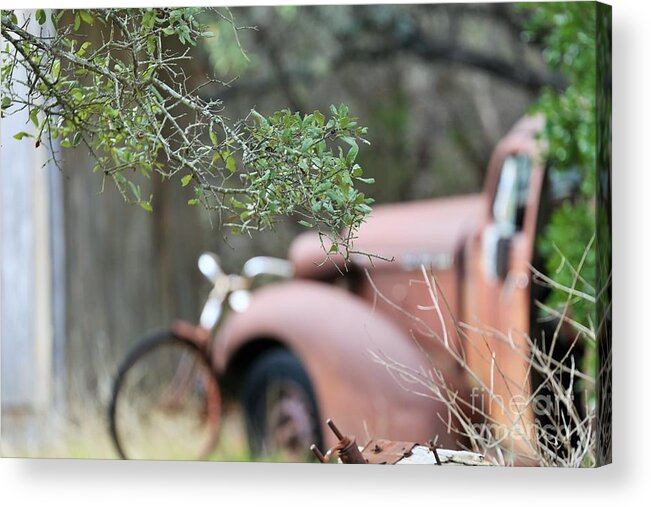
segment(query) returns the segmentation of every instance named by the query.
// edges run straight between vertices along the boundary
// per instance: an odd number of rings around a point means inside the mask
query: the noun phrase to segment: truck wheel
[[[311,444],[321,445],[318,409],[314,392],[306,372],[298,359],[286,349],[278,349],[265,354],[253,363],[244,382],[241,393],[241,400],[246,420],[250,451],[255,458],[300,462],[311,461],[312,453],[308,450]]]

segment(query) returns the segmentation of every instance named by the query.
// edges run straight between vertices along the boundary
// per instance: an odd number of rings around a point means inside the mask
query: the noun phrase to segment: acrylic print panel
[[[2,12],[2,456],[398,464],[590,467],[610,463],[611,228],[610,201],[610,7],[589,1],[537,4],[465,4],[53,10],[11,10]]]

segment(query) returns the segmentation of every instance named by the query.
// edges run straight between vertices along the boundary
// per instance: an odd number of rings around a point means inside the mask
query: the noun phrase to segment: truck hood
[[[360,229],[352,248],[356,253],[351,255],[352,263],[366,267],[410,269],[418,268],[422,263],[436,269],[447,269],[470,235],[480,227],[486,208],[485,197],[481,194],[468,195],[376,206],[367,220]],[[340,254],[327,257],[324,251],[330,244],[323,244],[316,233],[303,233],[290,246],[289,258],[294,264],[298,277],[325,277],[344,266],[344,261]]]

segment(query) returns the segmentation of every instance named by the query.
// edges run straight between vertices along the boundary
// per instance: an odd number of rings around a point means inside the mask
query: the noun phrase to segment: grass
[[[422,267],[422,282],[427,286],[431,306],[421,307],[434,312],[442,331],[438,333],[416,316],[408,315],[424,327],[427,336],[440,344],[449,356],[446,360],[455,362],[465,372],[473,387],[487,403],[475,404],[474,399],[468,400],[461,397],[455,387],[450,385],[435,363],[429,371],[413,369],[379,353],[373,354],[376,361],[387,369],[410,392],[442,402],[448,412],[447,419],[438,414],[443,422],[447,422],[448,430],[468,442],[468,449],[485,455],[488,461],[496,465],[521,465],[571,467],[593,467],[596,463],[595,407],[593,402],[596,372],[582,371],[574,359],[573,352],[581,342],[594,346],[597,340],[594,327],[581,325],[571,319],[571,305],[574,297],[586,298],[571,287],[566,289],[568,296],[549,344],[544,347],[545,340],[537,340],[522,332],[518,336],[457,321],[454,329],[448,329],[443,316],[448,307],[433,275]],[[554,349],[563,323],[572,326],[574,333],[570,348],[558,359]],[[522,363],[525,374],[514,377],[506,370],[503,357]],[[459,351],[449,344],[448,338],[453,332],[463,345]],[[379,297],[391,305],[396,305],[378,290],[367,273],[370,282]],[[553,403],[541,406],[539,402],[549,398]],[[575,271],[578,277],[581,265]]]
[[[16,428],[12,428],[12,424],[21,424],[19,420],[12,421],[7,419],[2,423],[7,431],[3,433],[2,457],[59,458],[95,459],[118,459],[117,454],[110,439],[105,415],[100,411],[86,407],[86,411],[76,410],[77,415],[64,420],[52,415],[39,421],[37,426],[50,428],[57,427],[58,431],[42,432],[50,437],[36,445],[32,443],[26,443],[25,439],[15,435]],[[238,409],[232,409],[223,418],[220,430],[220,439],[213,453],[209,456],[208,460],[222,462],[239,462],[254,461],[249,453],[244,423]],[[278,461],[271,458],[265,461]],[[182,434],[177,438],[183,438]]]

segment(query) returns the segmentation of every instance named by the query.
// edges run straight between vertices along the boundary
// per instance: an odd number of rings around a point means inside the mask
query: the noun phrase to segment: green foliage
[[[371,183],[363,175],[362,169],[356,161],[359,150],[358,141],[365,142],[362,136],[366,133],[366,128],[359,126],[357,118],[349,117],[347,107],[343,104],[338,108],[332,106],[329,120],[319,111],[304,116],[284,110],[265,117],[256,112],[251,112],[256,122],[246,130],[250,145],[256,147],[257,153],[248,157],[244,155],[248,169],[240,174],[240,179],[249,192],[240,199],[232,198],[232,205],[242,210],[239,216],[241,223],[239,228],[245,230],[252,224],[256,228],[272,227],[274,218],[278,215],[297,215],[301,217],[301,224],[309,228],[327,225],[336,231],[341,231],[345,236],[337,236],[335,251],[338,247],[347,245],[351,234],[370,211],[372,200],[355,188],[356,182]],[[219,154],[222,160],[234,160],[227,149]],[[238,171],[233,161],[232,172]]]
[[[52,37],[42,30],[48,19],[44,10],[35,11],[33,18],[19,19],[13,11],[2,11],[2,35],[7,42],[2,51],[2,115],[26,109],[35,129],[15,134],[17,139],[28,138],[38,147],[44,142],[66,148],[84,145],[95,159],[94,171],[113,181],[126,200],[152,212],[152,198],[138,184],[156,173],[167,179],[179,176],[181,186],[194,189],[190,205],[201,204],[218,213],[235,232],[272,227],[278,216],[298,216],[305,226],[323,230],[332,237],[337,248],[347,251],[351,235],[369,213],[371,200],[355,188],[356,183],[369,183],[356,161],[359,142],[367,131],[348,115],[348,107],[332,108],[330,118],[317,111],[304,117],[284,110],[265,118],[253,110],[248,118],[232,123],[224,117],[221,100],[203,97],[194,89],[185,88],[188,80],[183,64],[191,54],[172,47],[195,46],[199,40],[212,35],[201,22],[203,9],[188,8],[166,9],[108,9],[61,11],[49,17],[56,30]],[[237,28],[229,11],[216,10],[222,21],[231,25],[236,40]]]
[[[596,259],[593,237],[595,233],[595,219],[594,202],[596,175],[596,7],[594,2],[561,2],[553,3],[522,4],[521,8],[530,15],[524,36],[529,40],[539,39],[544,47],[543,56],[550,69],[561,73],[567,79],[567,85],[563,90],[545,89],[534,105],[533,111],[541,113],[547,118],[543,136],[546,145],[549,165],[561,171],[578,168],[582,177],[579,195],[554,211],[541,243],[541,249],[547,257],[547,269],[558,283],[566,287],[574,287],[594,298],[595,263]],[[576,298],[571,302],[572,318],[589,328],[593,323],[594,305],[584,299]],[[558,307],[567,303],[567,294],[557,290],[551,294],[548,304]],[[582,264],[585,249],[591,245]],[[574,271],[582,266],[580,273]]]
[[[578,294],[582,293],[594,297],[595,293],[596,261],[596,254],[594,246],[586,249],[593,241],[595,222],[594,213],[590,207],[584,204],[578,205],[566,201],[553,213],[541,247],[542,252],[548,260],[547,269],[550,276],[558,283],[564,287],[573,289],[577,294],[569,298],[569,308],[571,308],[571,317],[591,329],[594,307],[594,303]],[[568,303],[568,293],[562,290],[552,291],[547,304],[561,311],[563,306]]]

